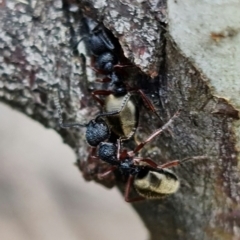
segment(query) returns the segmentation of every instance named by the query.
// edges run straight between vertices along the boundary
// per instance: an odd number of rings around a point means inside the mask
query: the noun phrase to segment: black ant
[[[98,147],[98,151],[97,156],[90,156],[103,161],[113,166],[110,169],[103,173],[97,176],[101,179],[109,174],[118,168],[122,174],[129,176],[128,179],[125,192],[125,201],[132,202],[148,199],[157,199],[174,193],[178,190],[180,183],[178,178],[169,168],[176,166],[190,160],[203,159],[207,158],[204,156],[200,156],[178,160],[171,161],[165,164],[159,165],[149,158],[141,158],[135,156],[142,148],[169,127],[175,119],[180,115],[178,111],[164,126],[157,130],[144,141],[137,145],[133,151],[127,151],[125,150],[121,151],[121,139],[117,139],[117,143],[109,142],[105,142],[109,137],[111,133],[107,123],[102,118],[105,114],[105,113],[97,115],[96,119],[90,120],[88,124],[72,123],[63,123],[61,109],[57,98],[54,103],[57,106],[59,115],[59,124],[62,128],[77,127],[86,127],[86,140],[90,146],[95,148]],[[129,194],[133,184],[140,197],[130,199]],[[114,114],[118,114],[118,111],[111,113]]]
[[[187,161],[192,160],[202,160],[207,158],[204,156],[198,156],[181,160],[174,160],[164,164],[159,165],[152,160],[148,158],[141,158],[135,156],[145,145],[151,141],[157,136],[161,134],[165,130],[166,130],[173,121],[179,115],[178,111],[163,127],[157,130],[152,134],[144,141],[139,144],[133,151],[127,151],[125,150],[121,151],[121,144],[119,139],[117,144],[109,142],[100,142],[98,150],[98,155],[99,159],[108,163],[113,166],[109,170],[104,173],[99,174],[99,178],[103,178],[113,171],[117,169],[124,175],[128,175],[128,180],[126,185],[125,194],[125,201],[130,202],[134,202],[146,199],[158,199],[174,193],[177,191],[180,185],[180,182],[178,178],[169,168],[179,165]],[[133,198],[129,198],[129,195],[132,184],[136,190],[140,197]]]
[[[83,21],[86,34],[77,44],[77,47],[83,39],[87,39],[86,43],[87,43],[88,48],[91,52],[95,58],[97,70],[96,68],[95,70],[99,72],[103,71],[104,73],[111,74],[116,67],[121,67],[121,65],[116,65],[119,61],[119,59],[118,55],[121,55],[120,50],[120,46],[118,42],[110,32],[100,24],[87,17],[85,17],[81,20]],[[113,77],[109,77],[113,79],[115,78]]]
[[[98,82],[109,82],[109,80],[113,90],[96,90],[92,92],[92,95],[97,102],[101,105],[106,113],[105,114],[106,120],[113,132],[123,140],[127,140],[135,133],[138,123],[138,108],[135,100],[133,97],[133,93],[138,93],[141,97],[146,106],[160,118],[151,102],[143,92],[141,89],[132,89],[126,84],[115,70],[116,67],[124,67],[129,66],[133,67],[133,65],[116,65],[119,61],[119,56],[123,55],[121,52],[121,47],[117,40],[110,32],[101,25],[88,18],[83,19],[88,34],[84,38],[88,39],[87,43],[89,48],[96,59],[98,70],[96,71],[102,71],[108,74],[108,76]],[[104,101],[97,96],[106,96],[105,101]],[[118,112],[118,114],[112,114],[112,112]]]

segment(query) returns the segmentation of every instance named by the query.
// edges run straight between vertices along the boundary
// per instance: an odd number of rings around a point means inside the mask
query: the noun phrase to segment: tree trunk
[[[240,8],[240,2],[209,2],[194,3],[188,0],[183,2],[170,0],[166,3],[165,1],[89,1],[52,0],[44,1],[13,1],[1,2],[0,9],[1,30],[0,39],[1,64],[0,71],[0,99],[48,127],[54,129],[61,134],[63,140],[73,148],[77,155],[78,162],[86,179],[99,181],[94,174],[90,174],[89,167],[105,169],[107,164],[100,163],[96,166],[87,165],[88,148],[84,138],[85,129],[79,130],[73,129],[63,130],[58,127],[58,117],[53,100],[56,95],[55,86],[59,87],[61,104],[65,121],[86,121],[93,118],[99,110],[91,97],[91,89],[97,85],[93,82],[96,77],[89,67],[89,53],[81,49],[85,57],[74,53],[74,43],[81,38],[79,28],[83,14],[97,21],[101,21],[118,38],[126,57],[140,69],[142,78],[134,80],[153,101],[162,119],[161,123],[143,107],[140,113],[139,128],[135,139],[143,139],[166,122],[178,109],[182,110],[179,118],[172,124],[171,129],[146,146],[140,155],[154,159],[157,163],[194,156],[207,156],[207,160],[190,162],[175,168],[174,172],[181,178],[181,189],[175,194],[162,200],[146,201],[133,205],[150,231],[152,240],[163,239],[239,239],[240,229],[239,197],[240,192],[238,163],[239,157],[239,115],[240,101],[238,97],[240,68],[238,68],[240,52],[238,23],[240,17],[236,10]],[[108,187],[115,185],[114,174],[100,183]],[[117,180],[117,184],[123,190],[124,183]]]

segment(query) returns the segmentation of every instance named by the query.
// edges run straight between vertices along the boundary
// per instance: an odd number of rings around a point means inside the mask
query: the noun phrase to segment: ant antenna
[[[53,98],[54,104],[57,110],[58,114],[58,122],[60,127],[62,128],[66,128],[77,127],[77,128],[81,127],[85,127],[89,124],[72,123],[63,123],[62,110],[60,103],[60,91],[59,86],[56,87],[58,88],[54,90],[54,94]]]
[[[82,41],[84,39],[88,37],[87,35],[84,36],[72,47],[76,50],[78,50],[78,46]]]

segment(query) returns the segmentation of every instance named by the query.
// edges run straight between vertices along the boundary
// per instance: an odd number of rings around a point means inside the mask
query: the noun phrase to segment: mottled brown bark
[[[155,93],[153,100],[162,118],[161,124],[143,108],[141,112],[139,128],[137,138],[141,140],[168,120],[178,109],[183,109],[180,116],[174,123],[170,130],[145,147],[141,155],[153,158],[156,162],[161,163],[170,159],[182,159],[186,157],[202,155],[208,156],[208,160],[200,162],[196,161],[188,163],[174,169],[181,180],[181,187],[178,193],[163,200],[142,202],[133,205],[150,231],[152,239],[239,239],[239,229],[240,225],[239,214],[239,172],[237,166],[237,152],[235,148],[236,141],[232,129],[232,123],[238,119],[238,112],[223,99],[212,96],[207,80],[197,67],[182,55],[179,49],[168,34],[166,8],[166,1],[160,1],[92,1],[50,1],[36,1],[35,5],[22,1],[9,1],[0,5],[0,24],[2,30],[0,36],[0,99],[48,127],[57,130],[62,136],[64,141],[76,151],[77,157],[84,166],[88,153],[88,148],[84,140],[84,129],[80,130],[73,129],[67,130],[60,130],[57,123],[57,115],[53,101],[54,89],[57,83],[61,91],[61,103],[66,121],[82,121],[86,118],[91,119],[96,113],[98,109],[90,96],[91,77],[88,73],[89,68],[80,56],[74,56],[72,40],[80,39],[78,31],[82,13],[102,21],[115,35],[119,40],[126,56],[145,73],[155,79],[141,79],[141,87],[150,95]],[[106,186],[112,186],[115,178],[112,176],[103,182]],[[105,164],[98,166],[93,164],[92,168],[106,168]],[[91,179],[84,169],[85,178]],[[118,183],[122,189],[124,184]]]

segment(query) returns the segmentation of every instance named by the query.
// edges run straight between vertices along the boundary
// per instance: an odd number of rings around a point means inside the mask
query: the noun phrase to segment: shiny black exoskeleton
[[[85,136],[87,143],[92,147],[97,147],[101,142],[105,141],[109,138],[111,133],[109,128],[106,122],[102,119],[98,117],[94,119],[89,121],[90,122],[86,124],[74,123],[62,123],[64,122],[59,123],[60,127],[65,128],[69,128],[74,127],[79,128],[86,127],[86,131]]]
[[[119,61],[118,56],[118,51],[120,48],[120,46],[118,42],[115,38],[111,33],[110,31],[109,31],[100,24],[96,23],[96,22],[89,18],[83,18],[83,21],[85,29],[87,36],[82,39],[87,38],[86,43],[89,49],[95,57],[96,65],[97,68],[107,74],[111,74],[113,71],[114,67],[118,62]]]

